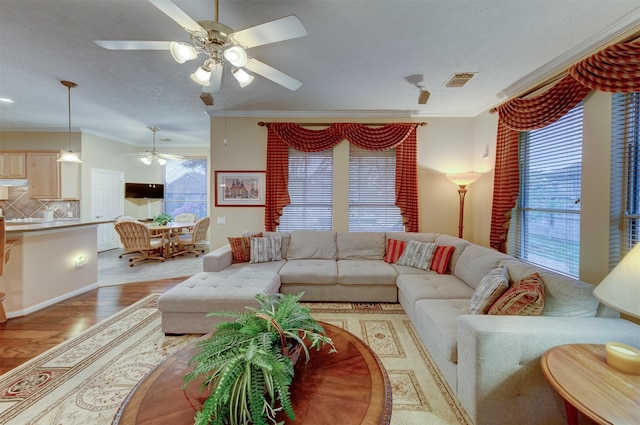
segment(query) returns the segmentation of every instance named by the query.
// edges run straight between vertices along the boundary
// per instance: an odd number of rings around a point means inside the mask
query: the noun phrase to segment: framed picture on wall
[[[215,206],[265,206],[265,171],[215,171],[215,183],[216,189]]]

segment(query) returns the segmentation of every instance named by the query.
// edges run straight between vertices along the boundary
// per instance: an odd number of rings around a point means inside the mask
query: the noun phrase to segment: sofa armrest
[[[203,258],[203,272],[217,272],[221,271],[225,269],[231,265],[233,260],[231,248],[228,244],[206,254]]]
[[[476,425],[525,423],[530,424],[566,424],[563,400],[549,385],[543,375],[540,366],[540,358],[545,351],[554,346],[575,343],[604,343],[612,340],[640,347],[640,326],[626,320],[613,318],[548,317],[496,316],[464,315],[458,319],[458,347],[457,396]]]

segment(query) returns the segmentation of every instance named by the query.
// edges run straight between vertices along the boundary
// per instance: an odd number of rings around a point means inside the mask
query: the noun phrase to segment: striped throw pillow
[[[503,266],[490,271],[480,282],[471,298],[469,308],[473,314],[486,314],[492,306],[509,287],[509,282],[507,272]]]
[[[491,307],[487,313],[491,315],[509,315],[536,316],[541,314],[544,307],[544,293],[543,280],[537,272],[522,279],[506,291]]]
[[[262,233],[257,233],[254,235],[249,236],[231,237],[227,238],[229,243],[231,247],[232,253],[233,263],[244,262],[250,262],[250,257],[251,243],[250,241],[251,237],[262,237]]]
[[[406,241],[404,241],[393,239],[387,239],[387,247],[385,257],[385,262],[390,263],[396,263],[398,259],[402,253],[406,245]]]
[[[282,260],[281,249],[282,241],[282,237],[278,236],[272,237],[253,237],[250,242],[251,244],[250,263],[258,263]]]
[[[396,263],[398,265],[408,266],[425,270],[429,270],[430,263],[437,244],[433,243],[420,242],[414,240],[410,240],[406,243],[405,248]]]
[[[450,259],[455,249],[455,246],[437,246],[433,255],[432,261],[430,266],[431,270],[435,271],[440,274],[445,274],[448,269]]]

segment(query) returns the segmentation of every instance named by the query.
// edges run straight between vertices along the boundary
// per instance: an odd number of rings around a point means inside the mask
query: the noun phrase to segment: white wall
[[[477,118],[430,118],[426,127],[418,127],[418,164],[420,223],[420,231],[445,233],[457,235],[459,198],[456,187],[445,177],[445,173],[470,171],[482,166],[489,170],[492,166],[478,160],[486,145],[495,146],[495,128],[490,125],[497,118],[488,114]],[[237,236],[244,230],[264,230],[264,207],[215,207],[213,196],[215,190],[214,171],[235,170],[266,170],[266,143],[267,129],[256,124],[266,118],[226,118],[226,145],[224,144],[225,130],[225,118],[212,118],[211,136],[212,232],[211,247],[215,248],[226,244],[228,236]],[[490,220],[491,192],[493,181],[491,176],[483,175],[470,189],[466,199],[465,220],[465,237],[479,244],[488,245],[488,230],[474,231],[474,223],[488,226]],[[339,182],[346,182],[345,158],[348,154],[348,145],[342,143],[334,149],[335,179]],[[343,217],[342,221],[334,220],[334,230],[345,230],[346,204],[338,201],[334,206],[334,216]],[[337,122],[341,121],[372,122],[371,118],[365,119],[324,118],[320,119],[298,118],[293,122]],[[343,199],[345,195],[340,188],[346,185],[342,184],[334,191],[334,198]],[[413,120],[389,119],[380,118],[373,122],[423,121],[418,119]],[[217,217],[224,217],[227,224],[217,224]]]

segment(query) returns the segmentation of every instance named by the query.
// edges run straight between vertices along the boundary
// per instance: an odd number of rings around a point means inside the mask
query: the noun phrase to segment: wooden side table
[[[620,372],[607,365],[606,358],[605,346],[600,344],[569,344],[551,348],[541,357],[541,366],[544,375],[552,387],[564,398],[568,425],[578,425],[578,411],[600,424],[630,425],[640,423],[640,376],[631,375]]]

